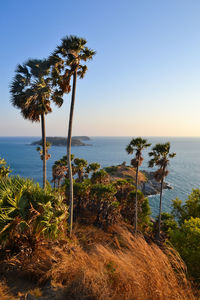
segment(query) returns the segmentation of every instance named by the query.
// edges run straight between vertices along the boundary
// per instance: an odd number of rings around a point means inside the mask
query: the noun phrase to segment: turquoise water
[[[177,153],[177,155],[171,162],[169,169],[169,174],[166,181],[170,183],[173,187],[173,190],[168,190],[164,191],[163,200],[163,211],[170,211],[171,204],[171,200],[178,197],[184,201],[193,188],[200,188],[200,138],[147,138],[153,144],[170,141],[171,143],[171,151]],[[0,157],[5,158],[13,171],[12,174],[18,174],[21,176],[32,178],[40,183],[42,182],[42,162],[36,150],[36,146],[29,145],[39,137],[0,137]],[[89,162],[99,162],[102,167],[119,164],[125,161],[129,164],[131,157],[126,154],[125,147],[130,142],[130,137],[91,137],[90,146],[78,147],[72,147],[72,152],[77,157],[86,159]],[[47,176],[49,181],[51,181],[51,168],[55,160],[59,159],[66,154],[66,147],[55,147],[55,146],[50,149],[51,158],[47,163]],[[149,197],[150,203],[152,210],[153,216],[157,215],[159,202],[159,195]],[[148,169],[148,153],[150,149],[144,152],[144,162],[141,169]]]

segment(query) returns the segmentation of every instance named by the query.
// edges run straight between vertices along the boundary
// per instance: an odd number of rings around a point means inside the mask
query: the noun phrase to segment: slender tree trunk
[[[135,205],[135,211],[134,226],[134,230],[135,234],[137,233],[137,229],[138,215],[138,198],[137,200],[138,196],[137,198],[138,186],[138,177],[139,167],[139,163],[137,163],[136,172],[136,190]]]
[[[73,221],[73,179],[71,161],[71,147],[72,129],[73,118],[74,108],[75,99],[76,87],[77,75],[77,71],[75,71],[73,75],[73,84],[71,102],[70,112],[69,123],[68,131],[67,146],[67,160],[68,166],[69,184],[69,200],[70,204],[69,215],[69,226],[70,236],[72,235]]]
[[[157,240],[160,240],[160,236],[161,222],[161,218],[162,204],[162,198],[163,186],[164,178],[162,178],[161,183],[160,198],[159,213],[158,225]]]
[[[43,156],[43,187],[45,190],[46,186],[46,138],[45,121],[45,116],[43,112],[41,115],[41,122],[42,136],[42,140]]]

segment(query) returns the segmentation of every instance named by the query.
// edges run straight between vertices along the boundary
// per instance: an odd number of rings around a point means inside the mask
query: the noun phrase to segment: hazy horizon
[[[138,135],[127,135],[122,136],[112,135],[113,136],[107,135],[97,135],[91,136],[93,135],[89,135],[83,134],[85,135],[80,135],[76,134],[78,135],[72,135],[72,137],[81,136],[86,136],[90,138],[110,138],[124,138],[139,137]],[[190,139],[188,138],[195,139],[199,139],[200,137],[200,136],[144,136],[146,135],[140,137],[146,138],[179,138],[183,138]],[[1,135],[0,138],[5,138],[3,137],[12,138],[22,138],[20,137],[27,138],[41,138],[41,135],[33,136],[35,135],[30,136],[26,135],[12,136],[6,136]],[[68,136],[56,135],[48,135],[45,137],[58,137],[65,138]]]

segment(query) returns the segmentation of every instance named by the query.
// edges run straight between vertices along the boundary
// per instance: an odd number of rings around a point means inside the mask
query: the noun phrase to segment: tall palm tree
[[[137,196],[138,190],[138,179],[139,167],[141,166],[143,159],[142,154],[142,150],[152,145],[149,143],[147,143],[147,140],[140,137],[136,138],[133,138],[130,142],[126,148],[126,150],[128,154],[133,154],[135,151],[135,156],[131,161],[131,165],[136,168],[136,187],[135,204],[135,208],[134,227],[135,233],[137,233],[137,229],[138,211],[138,194]]]
[[[66,37],[61,40],[61,45],[57,47],[55,51],[52,55],[49,60],[52,65],[52,73],[53,83],[55,87],[55,96],[59,95],[59,93],[69,93],[71,89],[71,76],[73,79],[72,88],[71,103],[69,121],[68,131],[67,146],[67,150],[69,177],[70,185],[69,192],[70,206],[69,217],[70,231],[70,235],[72,234],[73,220],[73,180],[71,162],[70,158],[71,156],[71,146],[72,128],[74,109],[76,89],[77,77],[83,78],[87,70],[87,66],[83,63],[87,61],[92,59],[95,54],[95,50],[89,49],[86,45],[87,41],[83,38],[71,35]]]
[[[169,164],[170,158],[174,158],[176,155],[176,153],[169,153],[170,149],[170,143],[168,142],[164,144],[156,144],[148,155],[153,158],[149,160],[149,167],[159,166],[157,167],[159,167],[157,171],[155,171],[154,176],[157,181],[161,183],[160,194],[159,214],[158,225],[157,239],[160,240],[161,217],[162,205],[162,196],[164,179],[168,174],[169,172],[167,168]]]
[[[42,140],[42,149],[43,171],[43,188],[47,187],[46,186],[46,162],[47,158],[46,139],[45,115],[51,112],[50,101],[53,91],[51,83],[50,72],[50,65],[48,60],[31,59],[22,65],[18,65],[15,76],[12,82],[10,90],[11,94],[11,101],[12,105],[20,109],[23,117],[33,122],[41,122]],[[51,99],[59,106],[61,106],[63,101],[59,94],[55,95]]]

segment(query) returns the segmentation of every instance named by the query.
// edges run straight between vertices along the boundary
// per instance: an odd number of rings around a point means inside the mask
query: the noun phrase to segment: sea
[[[146,137],[153,146],[158,143],[164,143],[169,141],[171,144],[171,152],[176,152],[176,157],[171,160],[169,167],[169,174],[166,179],[173,189],[164,191],[163,198],[163,211],[170,212],[172,200],[177,197],[184,202],[193,189],[200,188],[200,138],[185,138],[163,137]],[[10,167],[13,175],[18,175],[31,178],[42,185],[42,163],[39,154],[36,150],[36,146],[31,145],[32,142],[40,139],[40,137],[0,137],[0,157],[5,159]],[[125,149],[132,137],[90,137],[90,141],[86,141],[87,146],[76,146],[72,147],[72,152],[76,157],[86,159],[88,163],[95,162],[100,163],[102,168],[108,166],[121,164],[125,161],[128,166],[132,157],[126,153]],[[62,156],[66,155],[66,147],[62,146],[52,146],[49,152],[52,156],[47,162],[47,177],[50,183],[52,179],[52,166],[56,160],[59,160]],[[152,212],[153,218],[158,214],[159,204],[159,195],[149,196],[149,200]],[[148,169],[148,164],[149,158],[148,153],[151,149],[151,147],[143,152],[144,161],[141,170],[151,171],[155,169]]]

